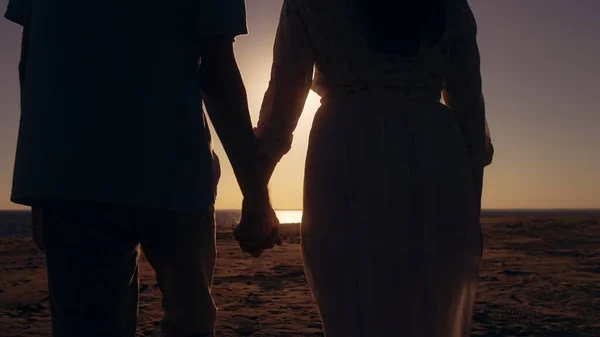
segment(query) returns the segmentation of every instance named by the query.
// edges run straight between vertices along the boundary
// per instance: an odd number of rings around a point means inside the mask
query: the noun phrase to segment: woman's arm
[[[297,6],[293,0],[285,0],[283,6],[274,46],[273,61],[269,85],[264,97],[256,130],[256,134],[262,145],[263,152],[276,163],[290,149],[294,131],[303,110],[312,82],[314,63],[314,59],[310,41]]]
[[[452,109],[459,124],[472,163],[475,185],[480,201],[482,192],[483,176],[483,168],[491,163],[493,150],[485,115],[485,105],[482,90],[482,82],[480,68],[480,55],[476,39],[477,31],[476,21],[466,1],[464,1],[464,6],[457,12],[456,22],[460,22],[461,27],[448,46],[448,64],[444,83],[443,98],[446,104]]]

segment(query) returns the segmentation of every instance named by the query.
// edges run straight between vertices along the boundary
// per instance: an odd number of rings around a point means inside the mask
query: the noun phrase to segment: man
[[[202,110],[202,99],[206,103],[210,117],[230,159],[250,213],[245,213],[247,228],[251,228],[273,214],[264,180],[256,167],[256,145],[248,110],[245,90],[234,56],[233,41],[236,36],[247,33],[244,0],[202,0],[92,2],[72,0],[50,1],[10,0],[5,17],[23,27],[22,55],[19,68],[21,87],[21,115],[12,194],[12,202],[32,206],[35,224],[43,224],[42,238],[36,241],[46,254],[54,337],[99,336],[124,337],[135,336],[137,312],[139,243],[153,268],[163,295],[164,318],[162,326],[165,336],[213,336],[216,308],[210,292],[216,255],[215,242],[214,202],[218,177],[215,167],[209,131]],[[254,245],[246,250],[256,256],[274,244]]]

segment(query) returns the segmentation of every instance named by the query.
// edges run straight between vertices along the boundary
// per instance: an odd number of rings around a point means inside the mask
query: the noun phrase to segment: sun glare
[[[295,223],[300,223],[301,221],[302,215],[302,211],[300,210],[277,210],[276,213],[277,218],[279,219],[280,223],[284,224]]]
[[[320,97],[312,91],[308,95],[302,115],[300,119],[296,130],[293,136],[300,138],[308,138],[308,134],[312,126],[313,118],[317,111],[320,106]]]

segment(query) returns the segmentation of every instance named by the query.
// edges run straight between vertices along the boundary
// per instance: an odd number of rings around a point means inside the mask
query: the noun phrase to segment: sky
[[[596,99],[599,94],[596,86],[600,77],[600,0],[470,0],[479,28],[478,40],[482,59],[482,74],[488,119],[496,152],[493,164],[486,169],[483,202],[483,208],[600,208],[600,112]],[[263,94],[267,86],[272,55],[272,46],[282,0],[247,0],[249,35],[238,38],[235,45],[237,58],[247,88],[253,120],[256,124]],[[20,47],[20,27],[0,19],[0,135],[0,210],[17,208],[9,199],[19,116],[17,66]],[[302,207],[302,182],[309,131],[314,114],[319,105],[319,98],[312,92],[296,132],[293,147],[277,168],[270,185],[274,207],[280,209],[298,209]],[[216,139],[215,148],[222,159],[223,173],[218,193],[217,209],[239,209],[241,202],[241,194],[220,143]],[[8,0],[0,0],[0,7],[5,8]]]

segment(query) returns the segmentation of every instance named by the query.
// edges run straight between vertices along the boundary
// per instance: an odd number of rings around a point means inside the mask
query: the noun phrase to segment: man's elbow
[[[222,60],[219,61],[202,63],[199,70],[199,76],[201,89],[206,92],[215,93],[234,89],[237,85],[237,81],[240,77],[238,68],[235,62],[225,62]]]
[[[207,72],[222,72],[233,67],[237,67],[233,47],[233,42],[229,39],[221,37],[215,37],[209,38],[202,42],[201,53],[201,70],[202,68]]]

